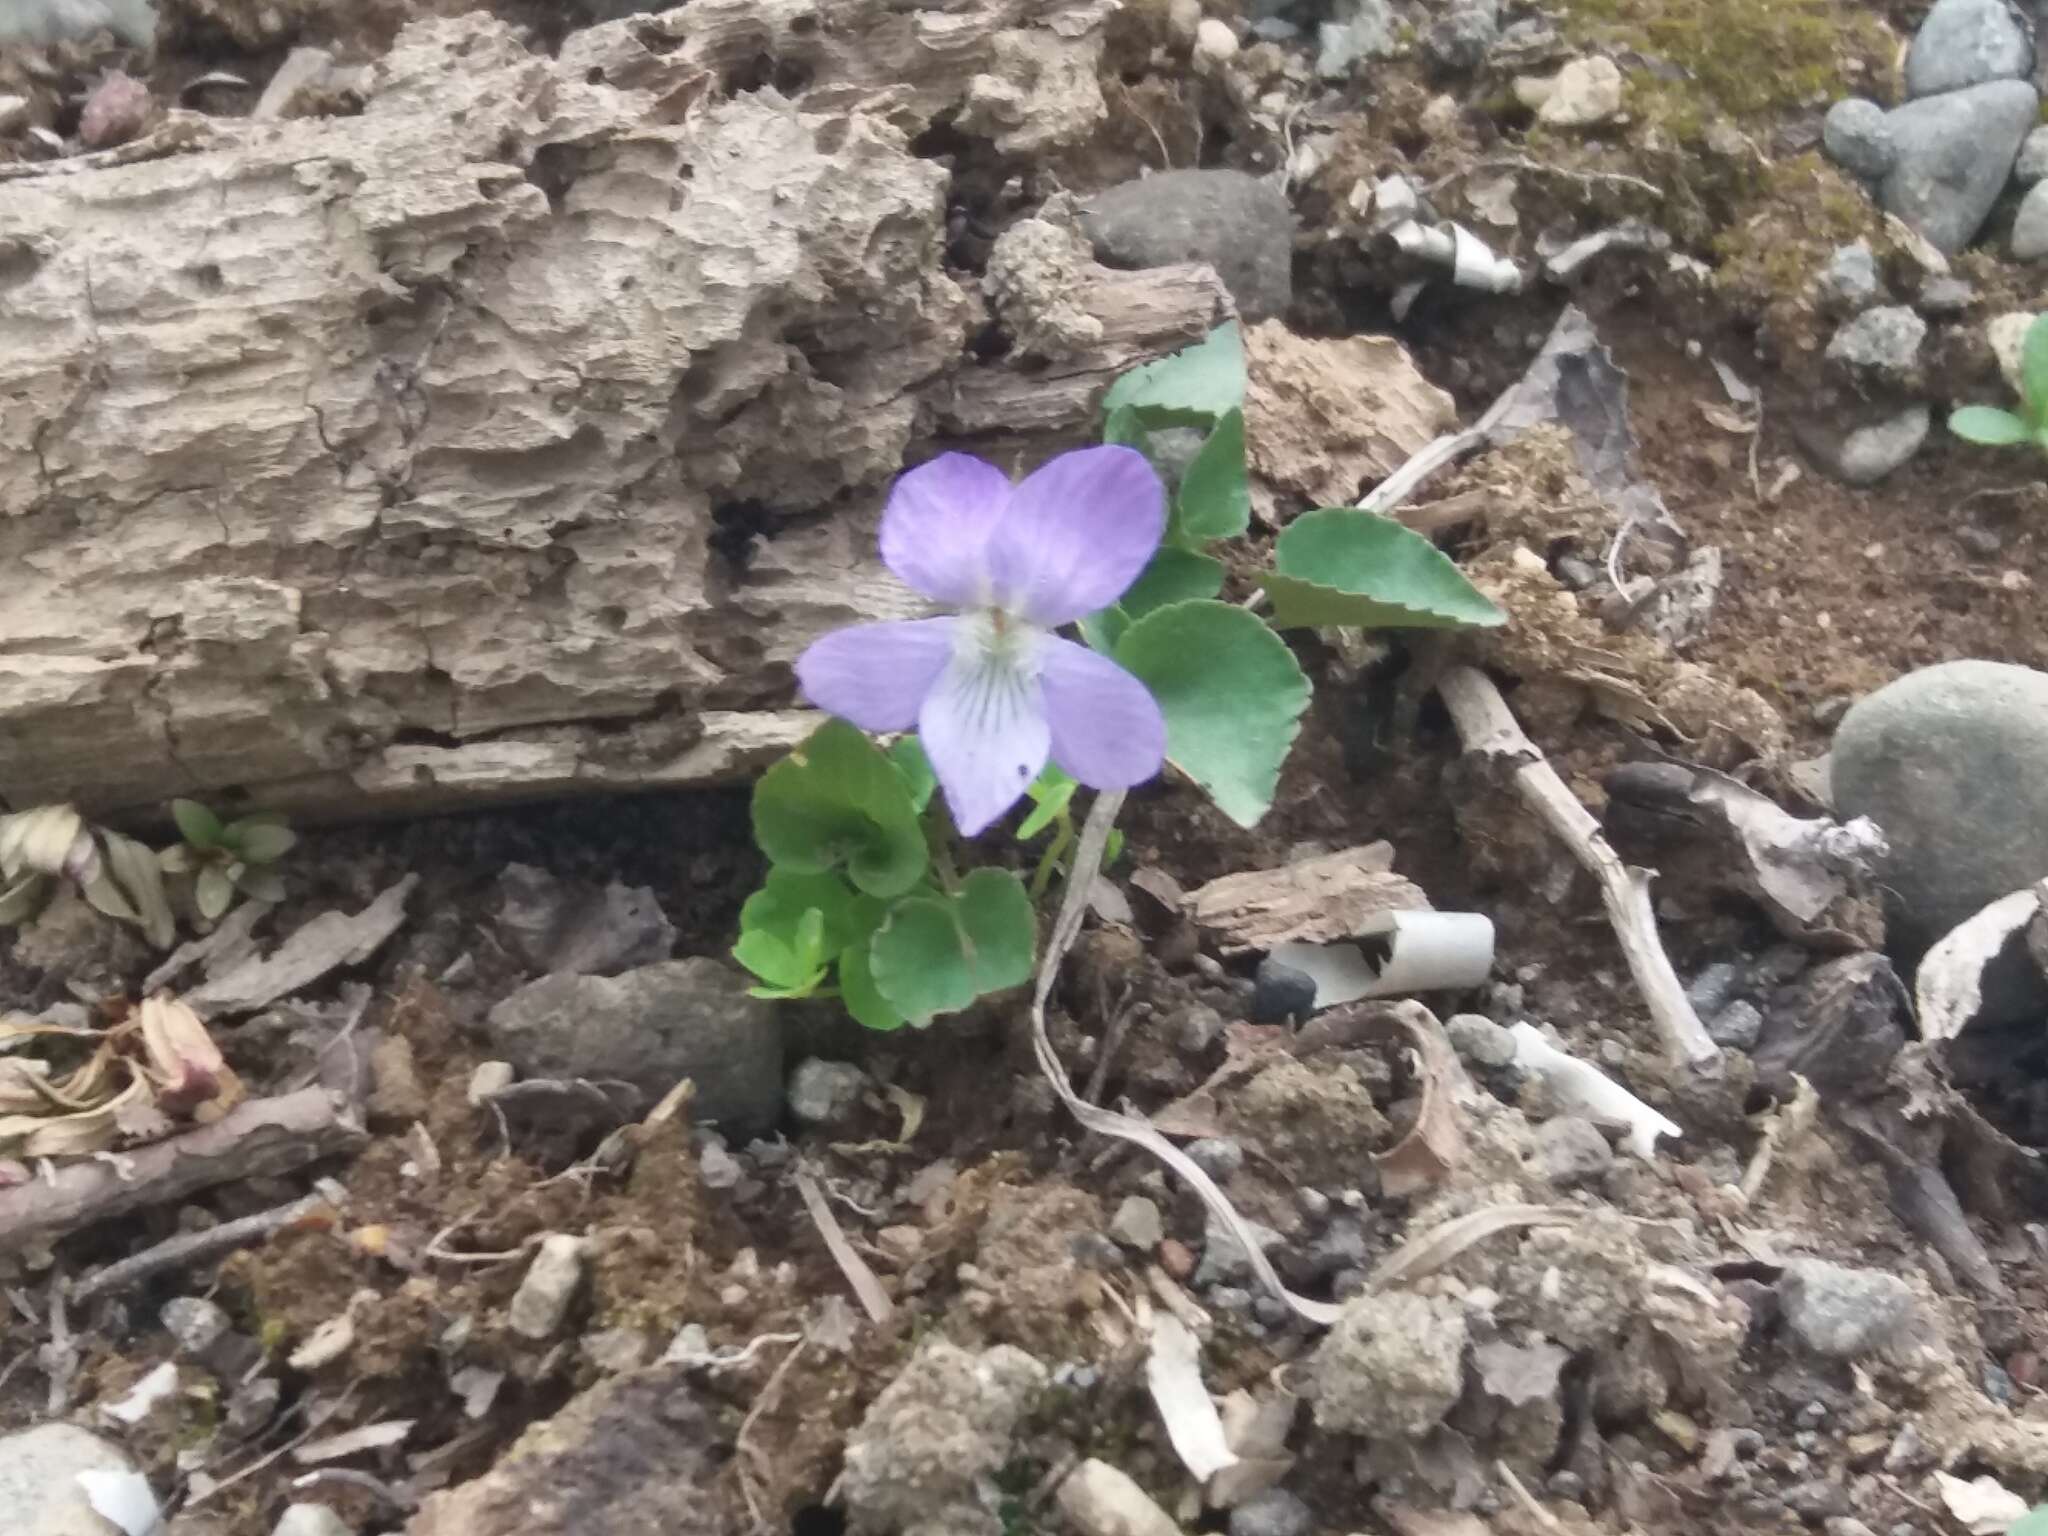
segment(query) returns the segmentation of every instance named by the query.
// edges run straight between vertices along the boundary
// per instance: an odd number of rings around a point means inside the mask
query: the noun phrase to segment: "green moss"
[[[1640,73],[1632,83],[1636,106],[1652,119],[1666,118],[1672,128],[1699,128],[1714,114],[1744,121],[1843,94],[1845,74],[1859,72],[1866,81],[1881,78],[1892,52],[1888,31],[1862,7],[1837,0],[1562,0],[1564,34],[1574,43],[1637,50],[1677,70],[1681,78],[1667,79]]]
[[[1878,214],[1866,195],[1817,154],[1811,152],[1767,167],[1755,181],[1736,218],[1712,240],[1712,250],[1718,262],[1716,284],[1732,296],[1762,307],[1799,301],[1833,249],[1863,238],[1878,245],[1882,233]]]

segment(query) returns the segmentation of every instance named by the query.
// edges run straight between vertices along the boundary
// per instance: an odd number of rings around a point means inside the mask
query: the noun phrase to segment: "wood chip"
[[[1210,881],[1187,896],[1187,913],[1199,926],[1215,934],[1224,955],[1263,951],[1288,940],[1318,943],[1353,937],[1374,917],[1391,912],[1429,909],[1430,902],[1418,886],[1391,871],[1392,845],[1380,842],[1291,863],[1276,869],[1241,872]]]

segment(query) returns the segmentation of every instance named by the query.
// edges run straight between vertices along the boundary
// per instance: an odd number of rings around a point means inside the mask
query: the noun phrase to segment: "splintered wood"
[[[1225,956],[1265,950],[1288,941],[1323,943],[1352,938],[1370,929],[1371,920],[1387,913],[1430,909],[1427,895],[1412,882],[1392,872],[1393,846],[1381,841],[1291,863],[1275,869],[1248,871],[1224,876],[1194,890],[1186,899],[1186,913],[1198,926],[1212,933]]]

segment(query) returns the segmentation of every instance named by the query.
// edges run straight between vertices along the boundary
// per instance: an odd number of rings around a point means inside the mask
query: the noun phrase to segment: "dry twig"
[[[820,1235],[872,1322],[884,1324],[893,1314],[893,1305],[872,1270],[852,1248],[817,1184],[806,1171],[798,1170],[793,1175],[795,1186]]]
[[[322,1195],[314,1194],[249,1216],[226,1222],[206,1230],[181,1234],[108,1266],[73,1288],[72,1299],[79,1304],[123,1290],[163,1271],[204,1263],[239,1248],[256,1244],[330,1206]]]
[[[1437,684],[1465,751],[1499,766],[1522,799],[1597,880],[1612,925],[1667,1050],[1677,1064],[1698,1069],[1718,1063],[1720,1054],[1693,1008],[1660,941],[1650,894],[1650,872],[1626,866],[1606,839],[1597,820],[1574,795],[1521,728],[1493,681],[1474,666],[1449,668]]]

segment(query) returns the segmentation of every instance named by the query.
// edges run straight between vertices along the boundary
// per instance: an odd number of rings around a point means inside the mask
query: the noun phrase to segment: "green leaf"
[[[189,844],[179,843],[161,850],[157,855],[160,869],[165,873],[181,875],[192,873],[198,866],[198,860],[195,856],[195,851]]]
[[[176,941],[176,919],[171,907],[156,854],[141,842],[105,829],[100,834],[104,847],[106,872],[132,904],[138,924],[151,944],[166,950]]]
[[[2030,325],[2022,344],[2021,367],[2022,394],[2035,427],[2048,428],[2048,312],[2036,316]]]
[[[194,800],[179,798],[171,801],[171,814],[182,838],[194,848],[209,849],[219,845],[224,829],[220,820],[209,808]]]
[[[809,969],[800,964],[791,944],[765,928],[743,931],[731,952],[741,965],[772,987],[778,996],[786,995],[799,986],[809,973]]]
[[[1949,430],[1954,435],[1979,445],[1998,446],[2027,442],[2031,435],[2028,424],[2019,417],[2001,409],[1983,406],[1967,406],[1955,410],[1948,419]]]
[[[870,973],[877,992],[912,1024],[923,1025],[937,1015],[961,1010],[983,995],[1021,984],[1030,979],[1037,932],[1028,893],[1016,876],[1005,870],[982,868],[969,872],[956,896],[912,897],[898,902],[869,944]]]
[[[887,909],[881,901],[853,890],[837,873],[802,873],[781,865],[770,868],[762,888],[751,895],[740,911],[741,932],[759,931],[774,934],[786,947],[797,948],[807,913],[818,913],[818,960],[844,946],[865,939],[881,921]]]
[[[1079,622],[1082,638],[1091,648],[1104,655],[1112,654],[1116,645],[1131,623],[1130,615],[1119,603],[1083,617]],[[1145,581],[1142,573],[1138,583]]]
[[[295,847],[299,837],[274,813],[264,813],[232,822],[221,831],[220,842],[233,849],[247,862],[259,864],[271,864]]]
[[[901,1029],[909,1021],[876,987],[870,965],[870,941],[864,941],[842,950],[839,960],[839,990],[842,1003],[851,1017],[866,1028],[883,1032]]]
[[[1172,546],[1162,547],[1116,606],[1127,622],[1173,602],[1214,598],[1222,589],[1225,569],[1220,561],[1208,555]]]
[[[1127,446],[1146,451],[1149,434],[1135,409],[1126,404],[1106,410],[1103,437],[1104,444]]]
[[[224,870],[216,866],[208,866],[200,871],[195,886],[195,903],[201,916],[209,922],[216,921],[226,913],[234,898],[234,883]]]
[[[1122,375],[1111,387],[1102,401],[1106,422],[1116,421],[1118,412],[1126,408],[1147,426],[1174,424],[1205,425],[1242,405],[1247,381],[1242,332],[1234,320],[1217,329],[1204,341]]]
[[[1309,700],[1310,684],[1286,644],[1257,617],[1233,604],[1193,600],[1161,608],[1132,624],[1115,649],[1115,659],[1148,685],[1161,706],[1168,730],[1168,759],[1208,792],[1225,814],[1242,826],[1253,826],[1270,807],[1281,769]]]
[[[1456,566],[1425,537],[1392,520],[1346,507],[1314,510],[1294,520],[1275,542],[1275,571],[1260,578],[1274,609],[1274,625],[1281,628],[1331,626],[1435,628],[1490,627],[1505,623],[1505,614],[1472,586]]]
[[[911,790],[898,766],[852,725],[836,720],[827,722],[787,758],[771,767],[757,784],[751,807],[756,842],[772,862],[800,872],[819,873],[844,865],[854,885],[874,896],[891,897],[912,888],[925,871],[928,851]]]
[[[910,788],[912,803],[917,812],[923,814],[937,788],[936,776],[918,738],[907,734],[897,738],[888,749],[888,756],[902,774]]]
[[[1039,835],[1064,812],[1078,789],[1078,784],[1054,765],[1049,764],[1027,791],[1035,806],[1017,829],[1015,836],[1019,842],[1026,842]]]
[[[1113,866],[1122,854],[1124,847],[1124,835],[1121,829],[1112,828],[1106,839],[1100,867],[1105,871]]]
[[[1249,527],[1251,510],[1242,410],[1233,409],[1224,414],[1196,454],[1181,481],[1175,503],[1175,523],[1182,542],[1192,543],[1239,536]]]

